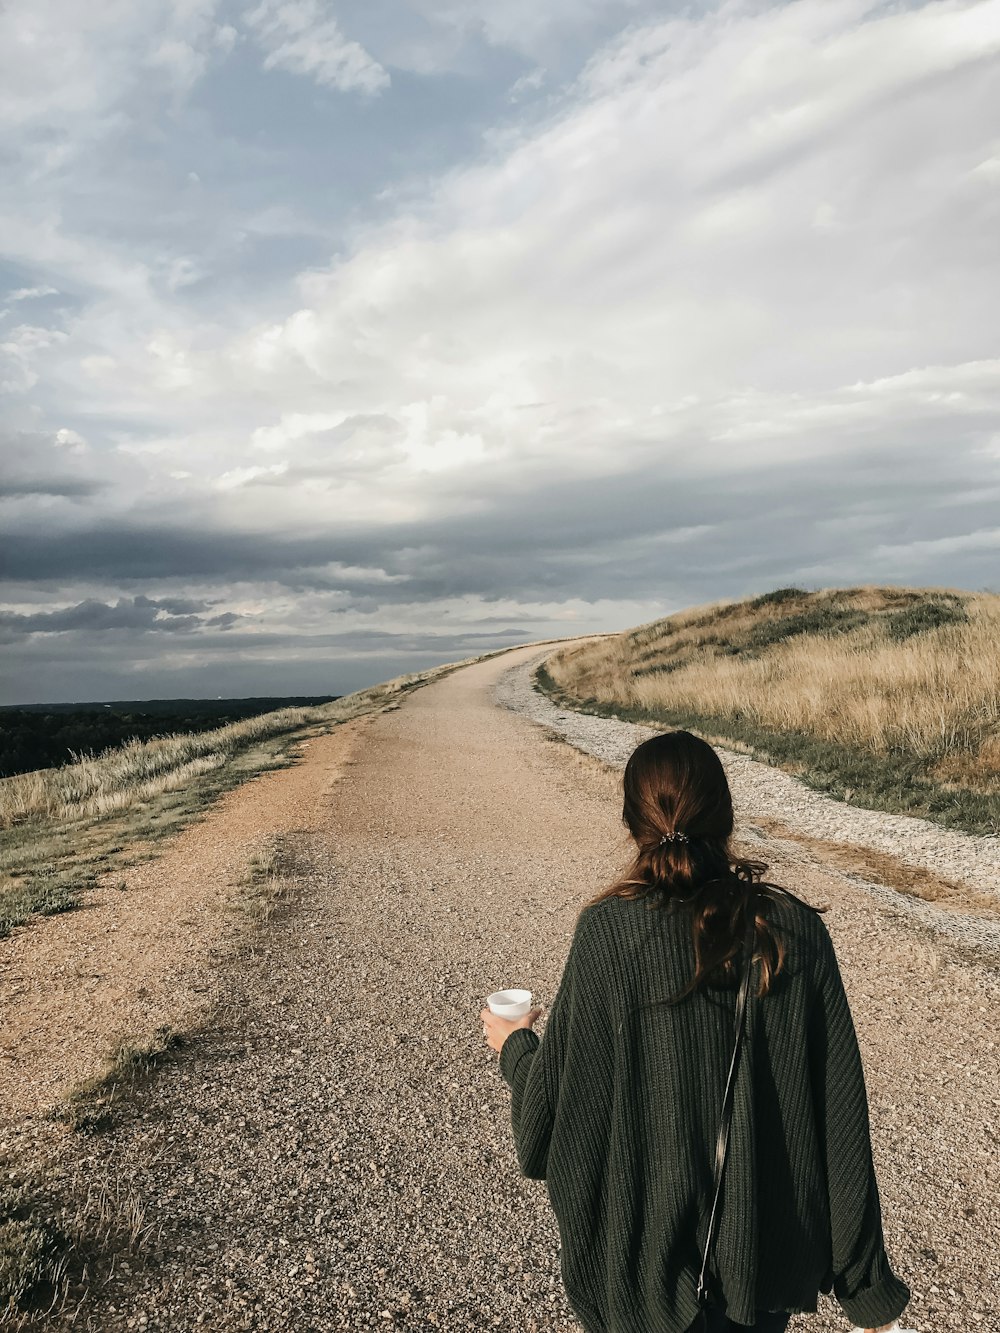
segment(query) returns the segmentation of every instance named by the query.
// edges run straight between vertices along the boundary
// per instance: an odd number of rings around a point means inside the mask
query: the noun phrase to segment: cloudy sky
[[[3,702],[344,691],[425,665],[533,639],[625,628],[687,605],[798,584],[813,588],[870,582],[1000,589],[1000,0],[873,3],[869,0],[657,5],[640,0],[96,0],[6,0],[0,14],[0,394]]]

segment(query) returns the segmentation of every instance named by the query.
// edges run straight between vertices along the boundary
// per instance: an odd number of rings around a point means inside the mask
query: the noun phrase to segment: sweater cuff
[[[889,1323],[900,1316],[910,1301],[911,1293],[910,1288],[890,1271],[873,1285],[847,1298],[838,1294],[837,1300],[844,1312],[858,1328],[877,1328]]]
[[[541,1041],[531,1028],[519,1028],[514,1030],[504,1039],[499,1056],[499,1068],[506,1082],[513,1088],[515,1068],[523,1056],[534,1053]]]

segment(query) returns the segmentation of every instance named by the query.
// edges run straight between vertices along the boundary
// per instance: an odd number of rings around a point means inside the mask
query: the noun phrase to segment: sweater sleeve
[[[511,1116],[514,1140],[522,1175],[528,1178],[542,1180],[546,1179],[548,1152],[555,1116],[566,1046],[566,1036],[573,1013],[577,957],[583,926],[583,916],[581,912],[560,983],[541,1039],[529,1028],[514,1029],[501,1046],[499,1065],[501,1073],[512,1090]]]
[[[825,924],[820,921],[821,943],[814,1011],[811,1016],[810,1057],[820,1143],[827,1178],[832,1246],[833,1293],[847,1316],[860,1328],[876,1328],[898,1318],[910,1300],[910,1288],[892,1273],[884,1246],[880,1200],[871,1147],[868,1105],[862,1062],[855,1027],[832,942]]]

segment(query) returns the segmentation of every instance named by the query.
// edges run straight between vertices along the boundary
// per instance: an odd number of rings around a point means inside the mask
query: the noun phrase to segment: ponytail
[[[735,987],[739,980],[748,912],[753,912],[755,923],[755,954],[761,961],[758,996],[766,995],[783,968],[787,949],[766,913],[767,904],[782,894],[818,913],[827,909],[813,907],[785,889],[762,879],[769,867],[764,862],[734,856],[730,841],[734,825],[731,794],[721,761],[711,745],[687,731],[676,731],[651,737],[635,749],[625,768],[623,818],[638,848],[632,863],[620,878],[589,900],[588,906],[614,895],[628,900],[645,899],[648,910],[690,905],[695,974],[679,995],[665,1002],[674,1004],[710,984]]]

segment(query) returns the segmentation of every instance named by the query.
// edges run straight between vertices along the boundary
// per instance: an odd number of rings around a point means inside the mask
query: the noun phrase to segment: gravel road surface
[[[494,697],[501,676],[540,657],[533,646],[465,669],[412,694],[400,709],[356,722],[357,740],[332,781],[317,761],[315,819],[284,837],[293,900],[264,933],[255,952],[231,963],[222,981],[225,1005],[216,1024],[140,1093],[115,1130],[82,1141],[96,1171],[113,1169],[123,1191],[139,1195],[160,1237],[150,1257],[121,1265],[79,1311],[74,1328],[113,1333],[123,1329],[292,1331],[391,1328],[527,1333],[578,1328],[561,1292],[557,1233],[543,1184],[519,1177],[511,1137],[508,1094],[477,1017],[488,992],[504,986],[527,984],[544,1006],[552,1003],[579,906],[625,863],[616,772],[562,743]],[[906,1322],[924,1333],[997,1333],[1000,1263],[998,1022],[1000,983],[995,965],[952,955],[917,921],[840,873],[797,855],[788,840],[767,847],[773,877],[828,912],[864,1055],[888,1249],[895,1268],[915,1291]],[[795,1317],[789,1327],[822,1333],[850,1326],[833,1302],[822,1296],[819,1314]],[[785,778],[761,767],[754,781]]]

